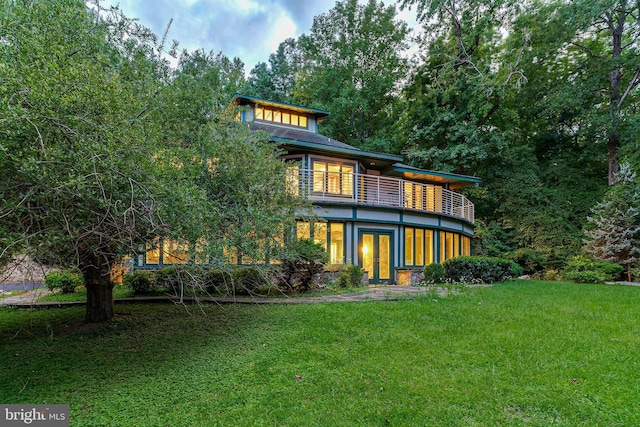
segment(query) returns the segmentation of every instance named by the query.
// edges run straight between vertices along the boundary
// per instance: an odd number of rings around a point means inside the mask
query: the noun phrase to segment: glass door
[[[359,248],[361,265],[368,274],[370,284],[393,283],[392,270],[392,232],[386,231],[367,231],[360,231]]]

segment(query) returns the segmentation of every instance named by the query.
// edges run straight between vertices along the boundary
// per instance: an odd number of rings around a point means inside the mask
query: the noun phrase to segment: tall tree
[[[460,0],[437,1],[427,0],[403,0],[403,7],[416,7],[418,17],[425,31],[421,39],[421,51],[424,61],[405,90],[406,105],[400,133],[409,155],[416,165],[474,175],[481,169],[495,163],[513,136],[504,125],[504,118],[497,113],[516,88],[525,80],[519,67],[528,39],[526,33],[516,40],[502,37],[516,13],[514,3],[509,0],[472,1]]]
[[[270,55],[268,64],[263,62],[257,64],[251,71],[245,93],[249,95],[257,96],[266,99],[287,103],[294,103],[293,95],[296,85],[296,77],[302,65],[302,54],[295,39],[290,38],[280,43],[276,52]]]
[[[395,151],[399,148],[393,145],[390,131],[397,118],[398,86],[407,73],[407,61],[403,54],[407,49],[408,28],[406,23],[396,20],[396,10],[372,0],[361,6],[357,0],[344,0],[337,3],[332,10],[315,18],[309,35],[302,35],[299,40],[300,48],[304,55],[304,67],[301,71],[294,94],[298,103],[330,111],[332,115],[323,122],[323,133],[363,148]]]
[[[211,255],[222,259],[223,245],[229,242],[252,249],[251,242],[257,237],[268,238],[273,234],[259,234],[292,217],[295,210],[285,192],[285,165],[275,158],[275,148],[234,120],[234,115],[221,100],[242,75],[240,63],[201,53],[183,56],[180,73],[172,79],[155,35],[122,15],[116,8],[102,15],[76,0],[20,2],[0,0],[0,70],[0,201],[0,258],[16,253],[31,253],[38,259],[81,269],[87,290],[86,322],[107,321],[114,315],[110,269],[124,255],[138,251],[157,237],[168,237],[193,242],[206,242]]]
[[[545,25],[549,34],[560,42],[553,54],[561,58],[571,55],[574,59],[576,70],[587,69],[591,75],[588,82],[590,89],[598,98],[590,108],[590,121],[599,127],[600,131],[595,139],[606,141],[608,164],[608,183],[613,186],[621,157],[637,151],[636,137],[639,127],[637,87],[640,83],[640,59],[637,54],[637,45],[640,35],[640,3],[626,0],[610,0],[600,2],[580,1],[561,1],[540,4],[537,10],[537,16]]]

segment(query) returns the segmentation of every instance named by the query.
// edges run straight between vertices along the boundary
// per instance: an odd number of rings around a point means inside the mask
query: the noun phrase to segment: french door
[[[360,265],[368,274],[370,284],[393,283],[393,262],[392,258],[393,250],[393,233],[390,231],[382,231],[360,230],[359,235],[359,253]]]

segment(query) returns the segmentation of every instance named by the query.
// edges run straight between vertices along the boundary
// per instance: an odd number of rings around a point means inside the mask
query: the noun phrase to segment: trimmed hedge
[[[502,281],[512,277],[516,277],[522,274],[522,269],[518,264],[511,260],[500,258],[476,256],[463,256],[446,260],[443,264],[445,272],[445,280],[458,283],[493,283]]]

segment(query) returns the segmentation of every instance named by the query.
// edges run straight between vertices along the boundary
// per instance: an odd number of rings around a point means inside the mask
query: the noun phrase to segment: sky
[[[191,51],[202,48],[206,51],[221,52],[229,58],[239,57],[244,63],[246,74],[259,62],[267,62],[270,54],[275,52],[279,44],[287,38],[296,38],[305,33],[309,33],[314,17],[327,12],[335,6],[336,0],[101,0],[101,6],[118,5],[127,17],[139,19],[140,23],[149,28],[160,37],[169,23],[173,19],[167,40],[178,40],[181,47]],[[405,20],[411,25],[415,25],[415,15],[409,11],[399,12],[398,18]],[[392,4],[391,0],[383,0],[386,5]]]

